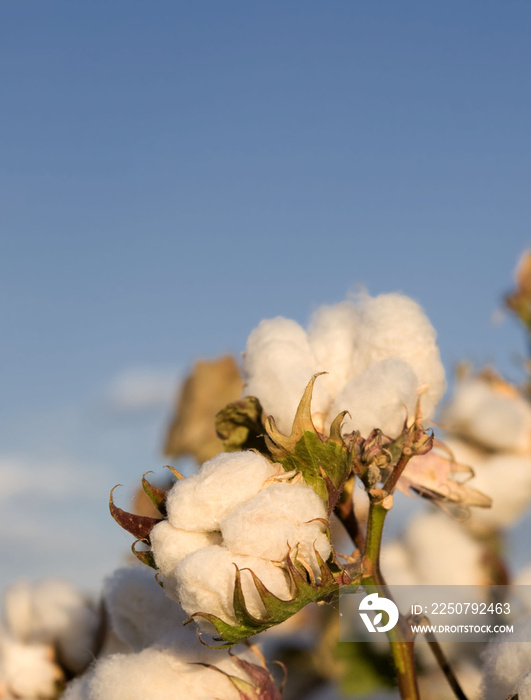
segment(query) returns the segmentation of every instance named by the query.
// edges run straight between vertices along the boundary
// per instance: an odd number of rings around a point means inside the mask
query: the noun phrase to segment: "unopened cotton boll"
[[[221,543],[221,535],[217,532],[197,532],[174,528],[168,520],[163,520],[150,531],[150,543],[155,562],[162,576],[169,574],[184,557],[197,550],[208,546]]]
[[[165,584],[167,594],[178,599],[185,611],[191,615],[197,612],[203,612],[213,614],[230,623],[235,622],[233,600],[236,571],[236,566],[240,569],[247,569],[241,571],[242,589],[249,612],[254,616],[260,616],[264,614],[263,606],[249,569],[261,580],[271,593],[284,600],[289,600],[291,596],[289,581],[285,571],[271,562],[260,558],[233,554],[222,546],[212,546],[188,555],[176,568],[173,576],[166,579]],[[200,625],[202,620],[196,619]]]
[[[436,332],[420,306],[409,297],[398,294],[383,294],[373,298],[366,296],[361,298],[358,306],[360,317],[360,331],[358,339],[357,361],[361,369],[368,367],[374,363],[392,357],[399,358],[410,365],[416,374],[419,386],[429,385],[427,390],[423,393],[421,403],[423,414],[426,418],[431,417],[436,406],[446,389],[445,375],[436,341]]]
[[[199,473],[177,481],[167,495],[166,505],[169,521],[174,528],[192,531],[219,531],[221,521],[227,513],[259,492],[267,479],[277,473],[281,466],[270,463],[264,456],[252,451],[222,453],[204,463]]]
[[[375,363],[348,383],[336,399],[329,414],[330,421],[342,411],[347,410],[349,414],[345,418],[343,424],[344,432],[358,430],[364,438],[375,428],[379,428],[387,436],[396,437],[401,431],[407,417],[413,418],[418,397],[418,381],[414,371],[408,363],[396,358],[391,358]]]
[[[332,550],[325,532],[326,527],[321,519],[327,520],[326,506],[312,488],[304,484],[276,483],[268,486],[253,498],[226,516],[221,525],[224,546],[232,552],[239,554],[255,556],[279,562],[285,560],[291,548],[299,547],[299,559],[307,561],[317,575],[319,570],[314,550],[314,545],[325,562]]]
[[[99,617],[94,605],[83,596],[67,581],[56,579],[46,579],[34,584],[23,581],[13,584],[5,593],[4,603],[6,624],[11,633],[20,641],[30,641],[56,645],[62,661],[71,671],[78,673],[83,670],[92,658],[94,641],[99,622]]]
[[[519,621],[517,626],[512,634],[501,635],[488,643],[483,655],[484,664],[483,679],[483,693],[484,700],[498,700],[515,693],[519,683],[524,681],[531,668],[531,642],[527,641],[531,639],[531,617]],[[525,680],[524,688],[529,681]]]
[[[501,393],[499,389],[484,378],[476,377],[462,380],[458,383],[451,401],[445,408],[443,419],[448,430],[473,440],[485,448],[496,451],[521,452],[529,451],[531,444],[531,407],[523,397],[516,393]]]
[[[51,698],[56,696],[57,688],[56,683],[62,679],[62,674],[59,668],[53,661],[53,649],[50,645],[22,643],[8,637],[4,634],[0,634],[0,684],[6,692],[16,697],[31,700],[38,698]]]

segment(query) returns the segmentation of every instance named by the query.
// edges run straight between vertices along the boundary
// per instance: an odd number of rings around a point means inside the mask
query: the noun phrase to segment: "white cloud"
[[[106,397],[112,408],[119,411],[138,411],[172,406],[179,382],[179,372],[175,369],[157,369],[145,367],[134,367],[126,370],[112,380],[106,392]]]
[[[105,493],[104,469],[101,465],[91,464],[81,464],[77,461],[51,461],[43,462],[32,456],[14,454],[0,456],[0,502],[20,496],[28,497],[38,496],[42,499],[61,499],[71,495],[101,497],[101,492]]]

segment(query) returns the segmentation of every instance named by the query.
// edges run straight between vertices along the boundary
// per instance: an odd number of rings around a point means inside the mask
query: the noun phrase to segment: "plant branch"
[[[433,632],[429,631],[424,633],[425,638],[429,645],[431,650],[435,657],[453,692],[458,700],[468,700],[468,699],[457,679],[452,668]],[[419,624],[429,625],[429,620],[426,616],[422,616],[418,621]]]
[[[380,588],[384,590],[388,598],[392,599],[380,570],[380,553],[383,529],[387,510],[382,504],[382,497],[369,494],[371,499],[368,520],[363,562],[366,569],[366,574],[361,583],[368,591]],[[405,622],[401,615],[397,626],[387,633],[395,666],[400,693],[403,700],[419,700],[416,672],[413,653],[413,643],[408,638]],[[342,515],[347,515],[338,510],[338,514],[354,543],[358,533],[351,530],[352,524],[347,518],[343,520]]]

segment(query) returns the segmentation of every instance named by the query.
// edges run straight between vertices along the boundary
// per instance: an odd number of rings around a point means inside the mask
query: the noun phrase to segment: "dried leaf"
[[[467,485],[463,480],[468,481],[474,474],[472,468],[458,463],[450,457],[446,457],[437,452],[431,451],[429,453],[411,458],[398,481],[397,488],[407,495],[411,495],[411,491],[437,503],[442,503],[466,506],[491,507],[491,499],[481,492]]]
[[[113,492],[117,486],[110,491],[109,507],[111,515],[121,527],[133,535],[139,540],[147,540],[151,531],[156,524],[162,520],[157,518],[146,516],[131,514],[114,505],[113,498]]]
[[[234,358],[226,356],[216,360],[197,362],[185,382],[179,394],[174,417],[169,428],[163,450],[167,456],[178,457],[184,455],[192,455],[200,464],[224,450],[215,430],[215,416],[224,406],[240,397],[243,389],[243,382]]]

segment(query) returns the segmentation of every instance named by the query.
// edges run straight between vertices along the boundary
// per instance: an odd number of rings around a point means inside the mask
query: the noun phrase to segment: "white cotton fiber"
[[[110,627],[119,640],[132,650],[137,651],[154,644],[159,638],[176,630],[182,630],[183,622],[187,617],[179,606],[167,597],[155,578],[155,572],[151,569],[136,567],[126,567],[117,570],[105,582],[103,596]]]
[[[53,661],[53,650],[51,646],[42,644],[29,644],[19,642],[0,633],[0,684],[7,694],[26,700],[42,699],[56,697],[56,683],[63,677],[59,668]]]
[[[411,555],[420,584],[454,585],[479,585],[488,583],[486,573],[482,563],[483,553],[482,547],[465,529],[461,524],[451,519],[442,512],[422,513],[410,522],[403,540]]]
[[[233,594],[236,570],[235,563],[239,568],[250,567],[269,590],[280,598],[287,600],[290,596],[289,582],[285,572],[281,568],[266,560],[255,557],[246,557],[233,554],[223,547],[212,546],[188,555],[177,567],[172,578],[167,580],[168,594],[174,595],[187,613],[204,612],[213,614],[229,622],[234,622]],[[242,586],[247,606],[252,615],[263,615],[263,608],[251,575],[246,570],[242,575]]]
[[[252,451],[230,453],[222,453],[204,463],[199,473],[177,481],[168,494],[166,504],[169,522],[176,528],[194,531],[219,531],[220,522],[226,514],[258,493],[267,479],[278,471],[279,466],[271,463],[263,456]]]
[[[256,329],[250,334],[244,356],[244,374],[246,381],[245,394],[258,397],[266,414],[273,416],[280,430],[289,435],[295,413],[305,388],[315,372],[315,362],[307,340],[306,332],[295,322],[278,316],[278,318],[262,321]]]
[[[151,550],[158,568],[162,576],[169,574],[184,557],[197,550],[208,546],[221,543],[221,535],[217,532],[198,532],[174,528],[168,520],[163,520],[151,530],[150,536]]]
[[[13,635],[22,641],[30,641],[48,644],[53,644],[57,646],[63,663],[72,671],[77,673],[84,669],[92,657],[94,640],[99,622],[99,617],[93,604],[82,596],[69,582],[57,579],[46,579],[33,584],[23,581],[15,583],[6,591],[4,601],[6,625]]]
[[[496,529],[511,526],[527,509],[531,501],[531,456],[523,456],[508,453],[496,455],[486,459],[474,468],[475,476],[471,483],[474,488],[484,493],[492,499],[492,506],[487,508],[474,509],[471,515],[470,524]]]
[[[481,377],[467,378],[459,382],[450,403],[446,406],[443,417],[445,425],[449,430],[472,440],[487,449],[498,451],[525,452],[531,448],[531,408],[528,402],[518,394],[509,392],[501,393],[499,389]]]
[[[355,349],[359,332],[359,315],[355,305],[348,301],[332,306],[322,306],[317,310],[312,318],[308,333],[309,343],[314,355],[317,371],[324,371],[329,373],[317,380],[326,386],[331,397],[335,397],[346,383],[354,376],[355,370],[353,363]]]
[[[221,526],[224,546],[233,553],[255,556],[280,562],[285,560],[291,548],[299,544],[299,557],[309,563],[314,572],[318,573],[319,569],[313,548],[314,544],[322,558],[326,561],[332,549],[325,533],[325,524],[320,519],[327,521],[327,511],[325,505],[312,488],[304,484],[276,483],[268,486],[253,498],[233,511],[222,521]]]
[[[483,686],[484,700],[498,700],[502,698],[506,698],[512,693],[516,692],[516,688],[519,682],[524,680],[525,675],[529,673],[531,666],[531,636],[531,617],[519,621],[513,634],[501,635],[488,643],[483,655],[484,664],[483,679]],[[524,681],[528,686],[528,680]]]
[[[381,360],[392,357],[399,358],[411,365],[418,379],[419,386],[430,385],[423,396],[422,406],[425,417],[430,417],[446,389],[445,375],[436,341],[436,332],[420,306],[410,298],[399,294],[383,294],[373,298],[366,296],[361,298],[359,303],[360,325],[360,333],[358,341],[358,353],[356,361],[361,369]]]
[[[61,700],[90,700],[89,694],[90,688],[90,681],[92,680],[93,672],[91,668],[87,673],[80,677],[75,678],[68,683],[64,692],[61,696]]]
[[[280,318],[262,322],[250,335],[244,359],[246,382],[245,395],[257,395],[267,415],[273,415],[280,430],[289,435],[298,404],[309,380],[316,372],[328,372],[315,382],[312,400],[312,418],[318,431],[326,433],[331,422],[349,403],[363,414],[358,418],[372,424],[389,424],[396,433],[396,407],[391,408],[392,417],[378,415],[378,408],[384,408],[392,393],[408,405],[416,403],[418,392],[422,390],[421,407],[425,421],[430,419],[446,387],[444,372],[436,342],[435,331],[419,306],[409,298],[394,293],[374,298],[362,297],[357,306],[349,301],[318,309],[312,319],[308,334],[295,322]],[[377,390],[373,380],[379,370],[373,370],[375,364],[392,360],[410,367],[410,378],[414,375],[414,393],[409,385],[404,391],[404,372],[388,377],[391,382],[398,381],[398,388],[381,388],[372,402],[367,394],[356,400],[356,392]],[[372,371],[370,385],[366,377],[360,378],[368,371]],[[359,378],[360,383],[352,385]]]
[[[329,420],[346,409],[349,413],[343,423],[343,432],[358,430],[364,438],[375,428],[379,428],[387,436],[396,437],[402,430],[406,416],[413,420],[418,394],[418,380],[410,365],[400,359],[390,358],[373,364],[366,370],[350,381],[336,399],[329,414]]]
[[[81,700],[184,700],[206,700],[214,698],[221,700],[238,700],[239,694],[224,674],[214,670],[188,664],[173,653],[171,649],[160,647],[153,647],[136,654],[125,655],[117,654],[101,660],[96,666],[88,683],[88,695]]]
[[[252,371],[255,354],[265,346],[276,343],[289,343],[296,347],[300,353],[304,354],[308,362],[311,362],[312,356],[306,332],[299,324],[292,320],[281,317],[263,320],[251,333],[248,338],[247,343],[245,359],[245,366]]]

